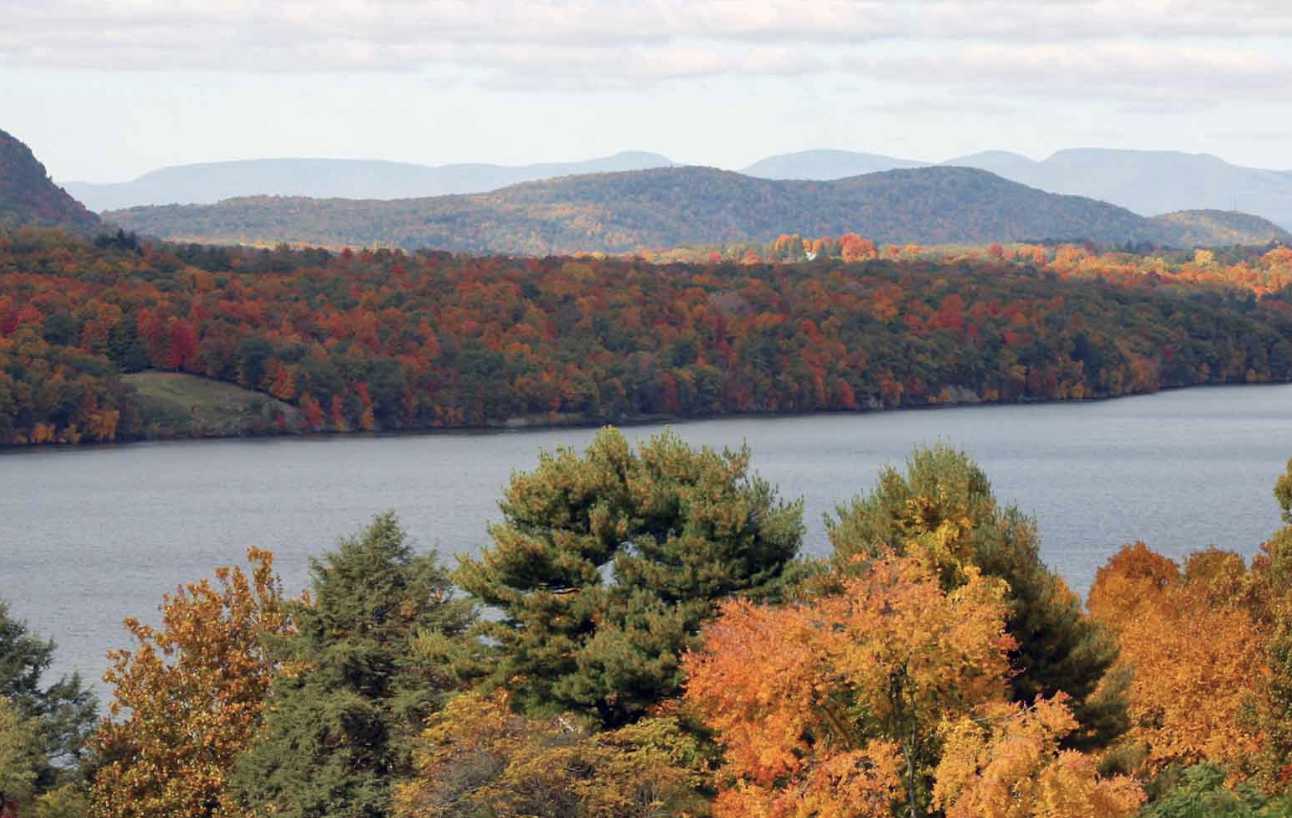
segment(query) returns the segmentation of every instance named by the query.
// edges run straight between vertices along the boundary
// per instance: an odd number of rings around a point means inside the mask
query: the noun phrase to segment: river
[[[304,588],[308,561],[385,509],[395,509],[418,546],[451,555],[474,553],[487,541],[486,523],[498,517],[496,502],[511,470],[532,468],[539,449],[585,445],[595,430],[566,428],[509,432],[177,442],[62,449],[16,450],[0,454],[0,597],[38,633],[59,643],[57,670],[77,669],[94,682],[104,672],[106,649],[129,645],[120,621],[128,615],[154,620],[161,595],[185,581],[208,576],[216,565],[237,561],[251,544],[273,549],[288,592]],[[1271,487],[1292,452],[1292,386],[1241,386],[1190,389],[1108,401],[784,417],[742,417],[677,424],[673,427],[692,445],[751,446],[755,469],[779,486],[784,496],[805,498],[808,553],[826,552],[822,514],[872,485],[881,466],[901,463],[914,445],[943,442],[965,449],[986,469],[1001,500],[1017,505],[1038,520],[1045,559],[1078,590],[1085,591],[1099,566],[1122,544],[1139,539],[1172,556],[1213,544],[1251,555],[1280,522]],[[634,440],[658,432],[663,426],[637,426],[625,431]]]

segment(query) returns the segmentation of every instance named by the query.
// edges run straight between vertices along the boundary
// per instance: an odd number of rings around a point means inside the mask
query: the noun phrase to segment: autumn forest
[[[1292,381],[1292,251],[1285,249],[1115,252],[1068,244],[943,248],[879,245],[855,234],[813,239],[785,235],[768,245],[688,249],[627,257],[479,257],[428,252],[229,248],[149,242],[121,232],[92,240],[54,231],[25,229],[0,236],[0,441],[10,445],[91,442],[213,435],[415,430],[521,424],[596,423],[748,413],[851,411],[967,403],[1101,398],[1190,385]],[[216,381],[246,390],[242,414],[232,427],[206,422],[193,397],[162,402],[145,388],[157,373],[175,373],[181,385]]]

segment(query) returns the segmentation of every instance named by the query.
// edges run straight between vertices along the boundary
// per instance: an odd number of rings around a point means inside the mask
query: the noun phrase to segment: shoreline
[[[1030,398],[1008,401],[959,401],[888,408],[824,409],[801,412],[737,412],[707,415],[647,415],[611,420],[570,415],[553,419],[540,416],[524,416],[486,425],[367,431],[280,432],[261,434],[206,435],[142,438],[109,442],[43,444],[39,445],[0,444],[0,457],[25,452],[50,451],[77,451],[213,441],[256,441],[370,439],[447,435],[482,436],[570,429],[593,429],[608,426],[628,428],[652,425],[675,425],[742,419],[789,419],[819,416],[856,415],[860,416],[891,413],[1062,404],[1095,404],[1187,390],[1292,386],[1291,380],[1271,382],[1211,383],[1164,387],[1150,392],[1137,392],[1118,395],[1060,399]]]

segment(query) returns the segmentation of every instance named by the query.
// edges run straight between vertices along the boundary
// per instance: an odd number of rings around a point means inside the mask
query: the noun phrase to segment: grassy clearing
[[[270,396],[226,383],[183,373],[147,371],[124,376],[124,380],[135,388],[149,437],[210,437],[250,435],[281,431],[283,424],[288,429],[299,429],[301,417],[299,410]]]

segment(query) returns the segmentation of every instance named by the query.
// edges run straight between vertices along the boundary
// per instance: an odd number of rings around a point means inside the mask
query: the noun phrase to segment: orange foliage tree
[[[842,580],[842,592],[805,604],[774,608],[734,600],[725,604],[720,619],[707,630],[702,649],[687,656],[686,700],[715,732],[726,754],[715,811],[718,816],[756,815],[801,816],[830,815],[889,816],[898,802],[904,815],[921,816],[927,809],[939,724],[970,714],[978,705],[1003,699],[1012,640],[1005,632],[1005,584],[971,572],[966,583],[948,594],[928,566],[917,559],[890,557],[878,559],[864,575]]]
[[[850,263],[876,258],[878,253],[875,243],[854,233],[846,233],[839,239],[840,254],[843,261]]]

